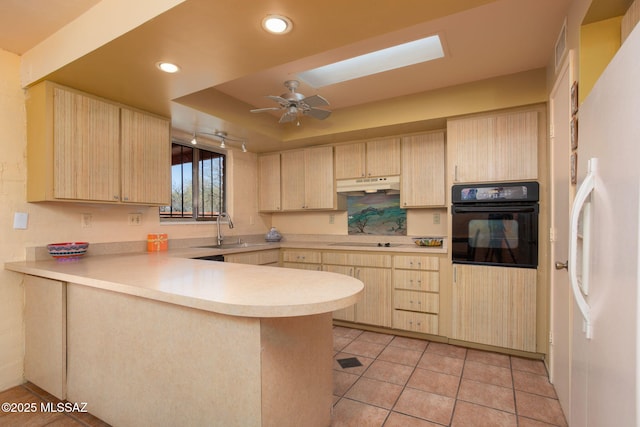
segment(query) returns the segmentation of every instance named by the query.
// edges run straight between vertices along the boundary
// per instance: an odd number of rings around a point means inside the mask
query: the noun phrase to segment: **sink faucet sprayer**
[[[234,227],[232,220],[229,214],[225,212],[221,212],[217,217],[216,221],[217,227],[217,244],[219,247],[222,243],[224,239],[224,237],[221,232],[220,227],[220,220],[222,217],[226,217],[228,221],[228,225],[230,229],[233,229]]]

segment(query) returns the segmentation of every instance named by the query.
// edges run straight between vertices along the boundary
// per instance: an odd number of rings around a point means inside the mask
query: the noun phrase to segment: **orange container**
[[[168,249],[168,238],[166,233],[152,233],[148,234],[147,247],[148,252],[152,252],[167,251]]]

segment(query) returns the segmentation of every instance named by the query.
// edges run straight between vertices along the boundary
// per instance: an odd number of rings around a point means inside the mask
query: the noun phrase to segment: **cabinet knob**
[[[116,195],[114,195],[113,198],[115,200],[119,200],[119,197]]]

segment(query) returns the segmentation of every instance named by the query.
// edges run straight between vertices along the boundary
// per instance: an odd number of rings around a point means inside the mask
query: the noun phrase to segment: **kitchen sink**
[[[207,248],[224,250],[225,249],[229,249],[246,248],[269,245],[271,243],[252,243],[247,242],[243,243],[224,244],[220,245],[213,245],[197,246],[197,248]]]

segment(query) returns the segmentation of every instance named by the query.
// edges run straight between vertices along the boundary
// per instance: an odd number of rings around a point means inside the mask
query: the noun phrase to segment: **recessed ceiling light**
[[[444,51],[438,34],[429,37],[402,44],[341,61],[299,73],[298,77],[307,83],[316,88],[354,79],[428,61],[444,57]]]
[[[284,34],[290,32],[292,28],[292,21],[288,18],[284,16],[280,15],[267,15],[262,21],[262,25],[265,30],[271,33],[276,34]]]
[[[166,62],[158,62],[156,65],[159,69],[167,73],[175,73],[179,71],[180,70],[179,66],[176,65],[172,63]]]

